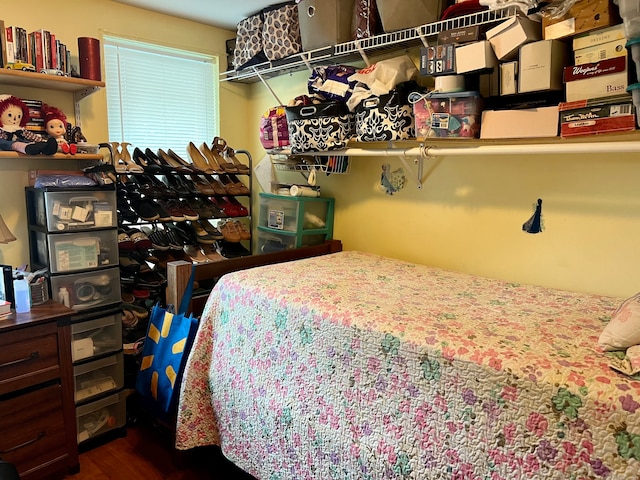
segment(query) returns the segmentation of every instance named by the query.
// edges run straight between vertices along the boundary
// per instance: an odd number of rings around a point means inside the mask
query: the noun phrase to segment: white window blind
[[[219,131],[218,64],[216,57],[118,38],[104,36],[104,48],[109,140],[116,142],[127,142],[142,150],[149,148],[155,152],[160,148],[164,150],[170,149],[187,159],[186,147],[190,141],[198,146],[203,142],[210,144]]]

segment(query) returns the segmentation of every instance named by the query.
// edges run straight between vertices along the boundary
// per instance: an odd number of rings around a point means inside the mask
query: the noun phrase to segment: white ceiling
[[[125,4],[202,23],[235,31],[237,23],[267,6],[282,3],[283,0],[183,0],[179,1],[171,0],[113,0],[119,3]]]

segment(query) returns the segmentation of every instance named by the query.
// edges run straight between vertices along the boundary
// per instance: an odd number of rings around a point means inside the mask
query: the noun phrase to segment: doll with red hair
[[[66,115],[62,111],[55,107],[44,104],[41,109],[42,114],[46,131],[50,137],[56,140],[58,147],[58,151],[69,154],[75,154],[77,151],[77,146],[68,142],[65,137],[68,124]]]
[[[0,97],[0,150],[11,151],[15,151],[30,155],[36,155],[40,154],[51,155],[57,151],[57,142],[52,138],[46,139],[42,136],[25,128],[30,117],[27,105],[20,99],[14,96],[3,94]]]

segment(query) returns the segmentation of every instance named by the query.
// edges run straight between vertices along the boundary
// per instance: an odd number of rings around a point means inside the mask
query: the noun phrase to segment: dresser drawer
[[[67,456],[67,451],[62,404],[62,389],[59,385],[55,384],[50,386],[8,399],[0,402],[0,456],[5,460],[15,464],[21,476],[60,461]],[[34,474],[28,478],[39,476]]]
[[[18,390],[60,377],[57,338],[57,327],[54,322],[15,331],[10,335],[0,335],[0,395]]]

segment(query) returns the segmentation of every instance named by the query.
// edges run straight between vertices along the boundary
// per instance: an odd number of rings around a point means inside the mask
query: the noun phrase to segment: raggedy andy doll
[[[0,150],[11,151],[15,151],[30,155],[36,155],[40,154],[51,155],[57,152],[58,146],[57,141],[53,138],[45,139],[40,135],[24,128],[29,119],[29,115],[28,108],[24,102],[17,97],[5,94],[0,95]]]

